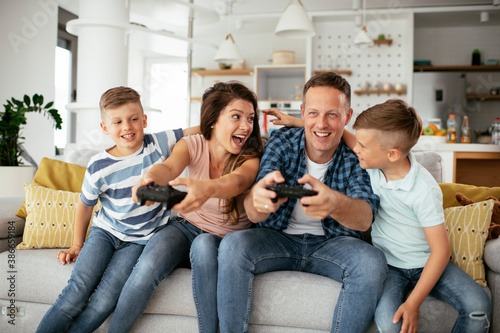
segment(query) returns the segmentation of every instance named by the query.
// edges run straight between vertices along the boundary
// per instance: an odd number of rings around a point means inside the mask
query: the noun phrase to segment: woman
[[[154,290],[164,277],[189,256],[191,261],[193,284],[193,292],[197,310],[199,332],[217,332],[218,328],[216,290],[217,280],[217,256],[219,243],[227,233],[247,228],[252,225],[243,211],[241,194],[251,187],[257,174],[263,145],[260,135],[257,110],[257,100],[255,94],[239,82],[216,83],[204,93],[201,110],[200,129],[202,134],[185,137],[177,143],[170,156],[163,164],[156,165],[148,171],[132,190],[133,198],[137,201],[136,188],[152,182],[161,185],[186,185],[187,195],[184,200],[172,208],[178,211],[180,215],[171,219],[167,225],[150,239],[122,291],[109,327],[109,332],[128,332],[147,306]],[[191,178],[177,178],[187,166]]]

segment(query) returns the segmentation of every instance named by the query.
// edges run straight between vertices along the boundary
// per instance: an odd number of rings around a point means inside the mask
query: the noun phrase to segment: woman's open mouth
[[[236,146],[241,147],[245,144],[246,138],[246,136],[244,135],[235,135],[231,138],[233,138],[233,142],[234,142]]]

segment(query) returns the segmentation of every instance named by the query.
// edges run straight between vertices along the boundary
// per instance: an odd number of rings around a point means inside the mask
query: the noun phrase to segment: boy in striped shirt
[[[131,195],[131,189],[153,165],[163,162],[169,155],[176,142],[185,135],[197,133],[197,128],[170,130],[153,134],[144,134],[147,123],[147,117],[144,113],[140,100],[140,96],[135,90],[125,87],[118,87],[107,90],[100,99],[101,120],[101,129],[115,142],[114,146],[95,155],[89,162],[83,183],[79,201],[76,209],[73,242],[71,248],[59,252],[57,256],[62,265],[76,261],[69,283],[41,321],[37,332],[66,332],[69,328],[83,331],[92,332],[112,313],[123,286],[128,278],[148,239],[158,230],[166,225],[170,212],[157,203],[150,206],[141,206],[133,202]],[[102,208],[96,212],[87,240],[84,239],[91,219],[93,208],[100,200]]]

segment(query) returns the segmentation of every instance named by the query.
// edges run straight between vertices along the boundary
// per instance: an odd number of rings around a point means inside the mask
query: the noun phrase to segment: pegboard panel
[[[383,102],[390,98],[400,98],[407,101],[406,95],[389,94],[385,93],[381,94],[356,95],[355,91],[368,89],[373,90],[379,85],[382,90],[383,85],[388,83],[393,87],[397,84],[402,84],[408,89],[408,81],[411,77],[412,68],[408,68],[408,59],[411,48],[408,28],[408,19],[402,18],[387,20],[384,24],[380,23],[367,21],[368,32],[373,39],[377,38],[379,34],[384,34],[386,39],[392,39],[392,45],[378,45],[368,48],[360,48],[354,45],[354,40],[361,27],[354,25],[354,19],[338,21],[333,17],[330,21],[325,20],[315,23],[317,35],[313,38],[312,67],[313,71],[322,70],[352,70],[352,75],[343,75],[349,82],[352,90],[351,101],[355,116],[370,106]]]

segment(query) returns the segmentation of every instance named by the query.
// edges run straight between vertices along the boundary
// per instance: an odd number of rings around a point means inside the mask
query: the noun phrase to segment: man
[[[331,332],[365,332],[370,326],[386,273],[386,260],[380,251],[362,240],[362,232],[368,230],[377,212],[379,199],[372,191],[368,174],[360,168],[356,155],[346,145],[342,139],[344,127],[349,123],[353,112],[350,106],[350,87],[347,81],[334,73],[322,73],[311,78],[304,87],[303,100],[301,107],[304,128],[284,128],[273,132],[265,148],[256,182],[245,200],[245,207],[248,217],[257,224],[257,228],[231,233],[224,238],[219,250],[218,295],[218,308],[221,332],[248,332],[252,299],[251,288],[254,275],[270,271],[285,270],[302,271],[329,277],[343,284],[333,316]],[[297,199],[280,198],[275,204],[271,201],[277,195],[266,188],[277,183],[295,186],[301,183],[319,194]]]

